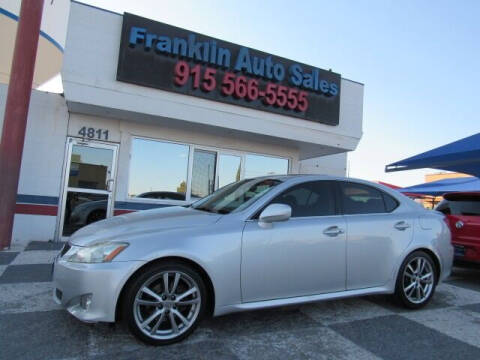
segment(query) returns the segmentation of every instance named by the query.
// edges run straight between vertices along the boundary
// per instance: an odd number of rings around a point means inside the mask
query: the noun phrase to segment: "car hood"
[[[217,222],[222,215],[202,211],[178,206],[166,207],[142,211],[121,215],[97,222],[82,228],[74,233],[69,240],[71,244],[83,246],[104,239],[110,239],[118,237],[133,236],[137,234],[142,234],[164,230],[189,227],[204,226]]]

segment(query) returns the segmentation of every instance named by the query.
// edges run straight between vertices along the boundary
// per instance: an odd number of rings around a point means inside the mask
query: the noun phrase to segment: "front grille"
[[[64,256],[67,251],[71,248],[71,246],[67,241],[61,251],[60,256]]]

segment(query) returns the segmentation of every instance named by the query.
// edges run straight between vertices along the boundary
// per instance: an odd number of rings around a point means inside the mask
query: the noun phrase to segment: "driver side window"
[[[292,208],[292,213],[291,217],[302,217],[323,216],[336,215],[335,198],[335,192],[333,184],[329,181],[316,181],[296,185],[285,191],[272,200],[271,203],[279,203],[288,205]]]

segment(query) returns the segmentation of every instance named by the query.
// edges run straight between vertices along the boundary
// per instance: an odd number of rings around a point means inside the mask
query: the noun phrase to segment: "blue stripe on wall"
[[[166,204],[157,204],[145,203],[131,202],[119,201],[115,201],[114,208],[117,210],[145,210],[163,207],[168,207],[174,205]]]
[[[42,31],[40,31],[40,36],[44,37],[46,40],[50,42],[56,47],[63,53],[64,51],[63,47],[49,35]],[[16,15],[10,12],[5,9],[0,7],[0,14],[2,14],[16,21],[20,20],[18,19],[20,18]]]
[[[52,205],[58,205],[59,199],[58,197],[50,196],[33,195],[21,194],[17,194],[17,197],[16,202],[19,203],[33,204]]]

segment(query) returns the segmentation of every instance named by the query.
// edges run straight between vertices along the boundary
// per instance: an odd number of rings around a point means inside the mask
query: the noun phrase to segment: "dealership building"
[[[25,243],[32,240],[62,240],[81,227],[103,218],[156,207],[187,204],[229,183],[245,178],[274,174],[316,173],[346,175],[346,153],[355,149],[362,135],[363,84],[343,78],[336,73],[130,14],[119,14],[71,1],[61,72],[64,94],[54,94],[34,90],[31,99],[18,192],[12,243]],[[7,85],[0,83],[0,112],[4,113]]]

